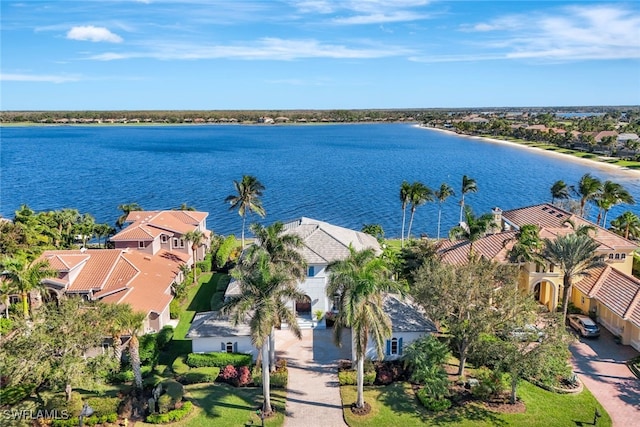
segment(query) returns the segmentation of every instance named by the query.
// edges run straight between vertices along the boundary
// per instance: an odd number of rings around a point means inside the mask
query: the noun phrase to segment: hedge
[[[93,397],[88,399],[87,398],[87,403],[94,411],[94,416],[104,416],[113,414],[117,413],[119,405],[122,400],[117,397]]]
[[[111,423],[115,423],[118,419],[118,415],[115,413],[105,415],[97,416],[98,415],[93,415],[89,417],[84,417],[83,420],[84,425],[89,426],[94,426],[100,424]],[[50,422],[52,427],[77,427],[79,424],[79,417],[73,417],[68,419],[54,419]]]
[[[186,374],[189,370],[189,366],[185,364],[184,359],[182,356],[178,356],[173,363],[171,367],[171,368],[175,375],[179,375],[178,376]]]
[[[288,381],[288,370],[285,368],[281,368],[276,371],[271,373],[270,374],[270,388],[278,388],[283,389],[287,387]],[[262,387],[262,373],[260,369],[254,368],[252,374],[253,378],[253,382],[256,387]]]
[[[427,390],[423,388],[417,391],[416,395],[425,408],[430,411],[437,412],[445,410],[451,408],[451,401],[445,398],[440,398],[440,399],[433,397],[428,394]]]
[[[188,372],[179,378],[180,382],[184,384],[209,383],[215,382],[218,377],[220,372],[220,368],[216,367],[203,367],[199,368],[193,368]]]
[[[170,411],[165,414],[154,414],[147,416],[145,422],[153,424],[164,424],[172,422],[179,421],[186,417],[191,411],[193,407],[192,403],[190,401],[186,401],[181,408]]]
[[[214,353],[190,353],[187,357],[186,364],[193,368],[208,367],[216,367],[223,368],[229,365],[233,365],[234,367],[245,366],[250,366],[252,362],[252,356],[248,354],[240,353],[212,352]]]
[[[172,326],[166,324],[162,329],[157,335],[156,340],[158,349],[163,350],[172,339],[174,334],[174,330]]]
[[[346,370],[338,372],[339,383],[341,386],[346,385],[357,385],[357,372],[352,370]],[[364,373],[364,385],[373,385],[375,381],[376,377],[376,371],[369,371]]]

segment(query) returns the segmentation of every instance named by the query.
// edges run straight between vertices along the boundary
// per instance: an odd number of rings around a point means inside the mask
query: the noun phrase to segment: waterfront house
[[[553,239],[560,235],[572,233],[573,229],[567,220],[571,221],[575,226],[587,225],[593,227],[594,231],[589,234],[599,245],[597,252],[606,263],[606,267],[590,271],[589,275],[575,281],[570,298],[570,302],[587,314],[595,316],[599,322],[614,334],[621,337],[622,342],[640,350],[640,280],[632,276],[633,253],[638,245],[608,230],[554,205],[546,203],[537,205],[505,211],[497,208],[493,210],[494,222],[501,227],[474,243],[474,252],[479,256],[502,263],[508,262],[507,253],[515,242],[515,232],[521,227],[528,224],[539,226],[541,238]],[[556,310],[563,297],[563,273],[555,264],[530,262],[521,264],[519,285],[522,290],[533,294],[537,301],[551,311]],[[466,241],[443,241],[439,243],[438,252],[444,261],[454,264],[467,263],[470,244]]]

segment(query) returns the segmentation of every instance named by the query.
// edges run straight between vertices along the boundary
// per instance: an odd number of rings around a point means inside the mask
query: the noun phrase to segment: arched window
[[[233,353],[234,351],[234,344],[231,342],[227,342],[226,345],[226,352],[229,353]]]

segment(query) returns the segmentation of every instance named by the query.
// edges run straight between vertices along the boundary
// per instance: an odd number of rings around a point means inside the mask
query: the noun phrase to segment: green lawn
[[[526,404],[526,412],[521,414],[505,414],[492,412],[478,404],[470,404],[437,414],[430,413],[423,408],[415,396],[410,386],[405,383],[397,383],[384,387],[365,387],[365,399],[372,407],[371,413],[365,416],[354,416],[348,406],[356,399],[356,386],[342,386],[341,391],[345,419],[349,426],[358,427],[400,425],[404,427],[429,425],[472,426],[532,426],[557,427],[591,425],[596,407],[602,415],[597,426],[611,426],[611,419],[607,413],[587,389],[577,395],[565,395],[548,392],[524,381],[519,388],[519,396]]]
[[[171,424],[172,427],[203,426],[214,426],[218,425],[228,427],[251,425],[259,426],[261,422],[255,411],[262,405],[262,388],[237,388],[224,384],[194,384],[186,387],[186,398],[194,403],[195,411],[183,421]],[[275,417],[265,420],[265,426],[274,427],[283,425],[285,408],[286,392],[282,390],[272,390],[271,394],[272,404],[278,413]],[[135,425],[151,426],[151,424],[141,423]]]

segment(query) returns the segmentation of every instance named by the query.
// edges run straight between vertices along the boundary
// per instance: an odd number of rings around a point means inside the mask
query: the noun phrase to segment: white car
[[[544,332],[534,325],[530,324],[527,324],[522,327],[517,327],[509,331],[505,335],[505,337],[517,341],[527,341],[531,342],[536,341],[541,342],[545,336]]]
[[[572,328],[578,332],[582,337],[599,337],[600,333],[600,329],[598,325],[589,317],[584,315],[577,314],[573,314],[568,316],[569,324]]]

